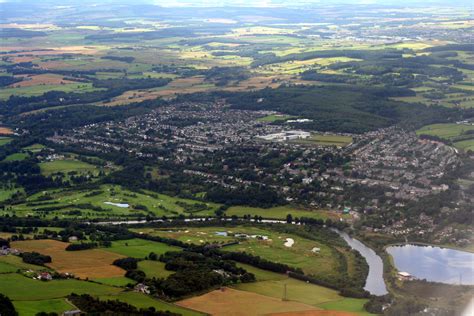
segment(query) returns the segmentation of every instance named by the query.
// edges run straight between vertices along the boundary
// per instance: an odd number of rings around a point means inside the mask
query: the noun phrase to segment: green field
[[[145,261],[140,261],[138,264],[138,269],[144,272],[148,278],[166,278],[170,275],[174,273],[174,271],[170,271],[165,269],[165,263],[159,261],[143,260]]]
[[[58,172],[63,173],[67,173],[73,171],[80,173],[84,173],[96,170],[95,166],[88,163],[76,160],[56,160],[48,162],[43,162],[39,164],[42,174],[46,175],[50,175]]]
[[[348,136],[336,135],[328,135],[312,134],[309,138],[305,139],[296,140],[293,142],[300,144],[312,145],[319,146],[334,146],[343,147],[348,145],[353,141],[352,137]]]
[[[417,131],[417,135],[425,135],[436,136],[445,139],[449,140],[455,137],[459,136],[464,132],[474,130],[474,125],[452,124],[434,124],[428,125],[423,127]]]
[[[113,277],[109,278],[102,278],[94,279],[93,281],[103,284],[112,286],[123,287],[129,284],[132,284],[137,283],[133,280],[125,277]]]
[[[14,271],[8,271],[10,272],[15,272],[19,269],[26,270],[36,270],[34,271],[43,270],[50,270],[46,267],[43,267],[26,263],[22,261],[22,260],[19,256],[9,255],[7,256],[0,256],[0,264],[4,267],[2,268],[6,270],[10,270],[14,269]],[[4,271],[4,273],[7,272],[7,271]]]
[[[0,89],[0,99],[8,99],[11,95],[19,96],[23,96],[28,97],[41,95],[47,92],[52,91],[74,92],[79,93],[83,93],[96,91],[101,89],[94,88],[91,83],[71,83],[73,84],[57,85],[38,85],[25,87],[11,88],[6,88]]]
[[[260,269],[250,265],[241,263],[237,263],[237,266],[244,268],[247,272],[253,273],[255,276],[257,281],[267,281],[274,280],[272,281],[285,280],[289,278],[286,274],[281,274],[273,272],[266,270]]]
[[[15,153],[6,157],[3,161],[7,162],[20,161],[27,159],[29,156],[28,154],[24,153]]]
[[[423,135],[436,136],[445,140],[453,142],[453,145],[457,148],[464,151],[474,150],[474,134],[466,134],[470,131],[474,131],[474,125],[460,124],[434,124],[432,125],[428,125],[423,127],[417,131],[417,135]]]
[[[294,116],[289,115],[285,115],[281,114],[282,115],[273,114],[275,115],[269,115],[258,119],[258,121],[263,122],[272,122],[281,121],[285,121],[294,117]]]
[[[279,219],[284,220],[289,213],[294,217],[305,217],[317,219],[337,219],[340,215],[333,212],[326,211],[322,210],[316,210],[314,211],[304,210],[289,206],[282,206],[274,207],[266,209],[253,207],[239,206],[233,206],[226,210],[226,215],[231,216],[235,215],[239,217],[250,214],[253,218],[256,215],[264,218],[275,219]]]
[[[61,314],[66,311],[72,310],[76,310],[77,308],[67,302],[66,299],[51,299],[49,300],[43,300],[21,301],[13,301],[15,308],[20,316],[32,316],[36,315],[39,311],[52,312],[59,314]]]
[[[89,282],[71,279],[65,280],[56,280],[45,282],[31,279],[15,273],[9,274],[0,274],[0,292],[6,295],[14,301],[23,301],[46,300],[68,296],[72,291],[77,294],[104,295],[119,293],[121,289]]]
[[[10,143],[13,139],[9,137],[0,137],[0,146],[6,145],[6,144]]]
[[[454,144],[455,147],[461,149],[465,151],[474,151],[474,139],[470,139],[472,140],[467,140],[456,142]]]
[[[47,147],[43,146],[45,145],[39,144],[34,144],[30,146],[28,146],[23,148],[24,151],[38,152]]]
[[[128,303],[139,308],[144,308],[153,307],[157,310],[168,311],[178,313],[187,316],[204,315],[204,314],[177,306],[169,303],[164,302],[142,294],[134,292],[122,292],[116,295],[101,295],[99,298],[102,300],[117,300]]]
[[[112,247],[106,249],[108,251],[120,254],[125,256],[137,258],[146,258],[152,251],[158,255],[162,254],[168,251],[177,251],[181,250],[180,248],[166,245],[167,244],[140,239],[131,239],[127,240],[113,241],[112,243]]]
[[[317,307],[329,310],[334,310],[352,312],[360,316],[371,315],[364,310],[363,305],[368,301],[365,299],[360,299],[346,298],[339,295],[337,291],[290,278],[285,275],[272,272],[239,263],[238,265],[244,268],[256,276],[257,282],[241,284],[234,286],[237,289],[252,292],[259,294],[276,298],[281,298],[283,294],[285,284],[286,284],[287,296],[288,300],[296,301]]]

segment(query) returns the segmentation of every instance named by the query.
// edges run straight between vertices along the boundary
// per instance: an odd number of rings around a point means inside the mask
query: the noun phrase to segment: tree
[[[0,315],[5,316],[17,316],[18,314],[15,309],[12,302],[11,301],[8,297],[2,294],[0,294]]]
[[[286,217],[286,221],[288,224],[292,224],[293,222],[293,218],[291,214],[288,214]]]

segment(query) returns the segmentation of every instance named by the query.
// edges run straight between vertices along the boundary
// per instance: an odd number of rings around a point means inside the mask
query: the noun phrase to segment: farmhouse
[[[413,276],[410,273],[406,272],[398,272],[397,275],[399,280],[406,281],[413,280]]]

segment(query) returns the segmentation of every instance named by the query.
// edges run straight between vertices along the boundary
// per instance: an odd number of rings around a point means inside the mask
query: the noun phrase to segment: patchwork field
[[[56,271],[64,273],[68,272],[73,274],[78,277],[86,279],[115,277],[124,275],[125,271],[118,267],[112,265],[113,261],[124,256],[100,249],[77,251],[66,251],[67,243],[54,240],[29,240],[25,241],[12,242],[12,247],[25,251],[32,252],[38,252],[52,257],[52,261],[48,266]]]

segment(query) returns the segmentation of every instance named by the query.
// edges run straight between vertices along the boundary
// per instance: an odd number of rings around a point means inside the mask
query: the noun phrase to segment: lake
[[[349,245],[352,248],[358,251],[366,260],[369,266],[369,271],[364,289],[374,295],[384,295],[388,293],[383,277],[383,262],[381,258],[375,253],[375,251],[368,247],[358,240],[351,237],[346,233],[341,231],[335,230]]]
[[[419,279],[425,279],[429,281],[454,284],[474,285],[474,254],[468,252],[451,249],[432,246],[413,245],[408,244],[399,246],[391,246],[386,249],[389,254],[393,257],[395,266],[398,271],[408,272],[413,276]]]

